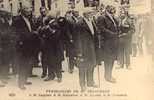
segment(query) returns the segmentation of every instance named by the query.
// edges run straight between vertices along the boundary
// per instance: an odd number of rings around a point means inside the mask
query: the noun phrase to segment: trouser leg
[[[79,82],[81,87],[85,87],[86,83],[85,79],[86,75],[86,70],[82,68],[79,68]]]
[[[62,72],[61,71],[62,67],[62,63],[60,62],[56,64],[54,70],[55,68],[55,71],[57,78],[62,78]]]
[[[111,79],[112,77],[112,73],[114,61],[113,59],[106,59],[108,60],[104,60],[105,74],[104,78],[105,77],[107,79]]]
[[[32,66],[31,62],[31,58],[27,58],[23,59],[19,58],[21,59],[19,63],[19,68],[18,72],[19,70],[18,75],[19,75],[18,78],[18,82],[19,86],[22,86],[26,83],[29,76],[30,71]]]
[[[48,77],[54,79],[55,78],[54,67],[53,65],[48,65]]]
[[[42,64],[42,75],[47,75],[47,69],[48,67],[47,62],[47,58],[45,54],[43,52],[42,54],[42,58],[41,56]]]
[[[130,64],[130,53],[128,49],[126,47],[125,52],[125,56],[126,64],[127,68]]]
[[[88,71],[87,69],[86,73],[87,79],[86,77],[87,81],[87,85],[94,85],[93,72],[94,74],[94,68],[92,67],[93,68],[88,68]]]
[[[137,46],[134,42],[134,44],[132,44],[132,53],[133,57],[136,57],[137,53]]]
[[[119,51],[119,56],[118,54],[119,58],[118,56],[119,60],[120,67],[122,67],[123,69],[124,65],[124,48],[122,46]]]
[[[72,72],[74,69],[74,61],[73,57],[69,57],[69,68]]]

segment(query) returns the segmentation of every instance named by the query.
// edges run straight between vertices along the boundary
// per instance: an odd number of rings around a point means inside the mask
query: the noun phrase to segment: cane
[[[97,69],[98,73],[97,71],[98,74],[98,86],[100,89],[100,73],[99,64]]]
[[[100,89],[100,73],[99,64],[97,66],[99,67],[97,69],[98,73],[97,71],[98,75],[98,82],[99,82],[98,86]],[[100,46],[98,46],[100,50],[101,46],[101,37],[102,36],[98,35],[98,40],[99,44],[98,45]]]
[[[65,58],[67,59],[68,67],[68,72],[70,72],[70,66],[69,57]]]

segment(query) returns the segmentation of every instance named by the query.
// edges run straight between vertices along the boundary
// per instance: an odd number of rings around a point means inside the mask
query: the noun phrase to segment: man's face
[[[30,17],[32,13],[32,8],[25,8],[23,12],[24,16],[26,17]]]
[[[46,9],[44,8],[43,7],[40,11],[40,12],[42,16],[46,16]]]
[[[85,18],[89,19],[91,15],[91,13],[90,12],[86,12],[84,15]]]
[[[110,12],[110,14],[115,15],[116,11],[115,7],[111,7]]]
[[[75,17],[78,17],[79,16],[79,12],[75,11],[74,14]]]

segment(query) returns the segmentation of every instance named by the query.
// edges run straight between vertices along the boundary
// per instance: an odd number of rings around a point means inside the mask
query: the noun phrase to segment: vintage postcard
[[[0,0],[0,100],[153,100],[154,98],[154,39],[154,0]]]

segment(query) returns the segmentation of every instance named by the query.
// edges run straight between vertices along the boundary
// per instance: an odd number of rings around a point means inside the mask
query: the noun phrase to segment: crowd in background
[[[101,4],[97,9],[83,11],[83,15],[80,15],[79,12],[72,9],[66,12],[64,17],[57,15],[49,15],[47,10],[44,6],[40,8],[40,16],[36,18],[32,11],[30,7],[23,6],[20,10],[18,16],[12,16],[7,13],[0,12],[0,74],[0,78],[1,82],[0,87],[4,87],[9,81],[10,68],[12,69],[11,74],[18,75],[18,87],[23,90],[26,89],[25,85],[31,85],[32,83],[28,81],[28,77],[38,77],[33,74],[33,67],[42,66],[42,71],[41,78],[45,78],[44,81],[49,81],[54,80],[57,76],[57,82],[62,82],[62,73],[64,72],[62,68],[62,62],[67,58],[69,73],[73,74],[75,65],[79,70],[79,81],[82,91],[86,91],[86,87],[98,87],[95,83],[93,77],[94,69],[103,63],[100,62],[104,61],[105,74],[104,75],[105,80],[112,83],[116,83],[116,79],[112,77],[112,72],[115,60],[121,66],[118,68],[124,68],[126,64],[126,69],[131,69],[131,56],[136,57],[138,53],[143,56],[143,37],[145,38],[146,44],[150,54],[154,56],[153,49],[153,32],[149,29],[153,29],[150,23],[152,22],[148,16],[145,16],[143,21],[143,16],[134,16],[129,14],[129,11],[123,10],[118,17],[115,17],[116,11],[115,7],[110,5],[105,5]],[[66,53],[66,57],[65,59],[64,50]]]

